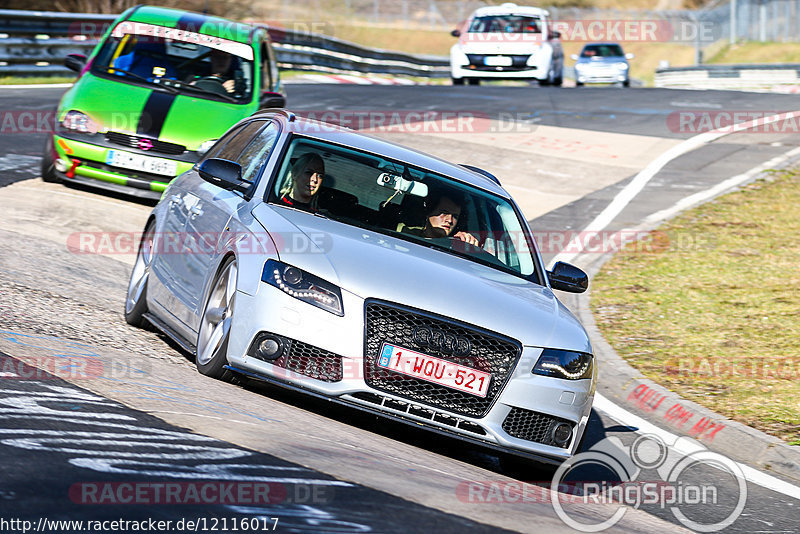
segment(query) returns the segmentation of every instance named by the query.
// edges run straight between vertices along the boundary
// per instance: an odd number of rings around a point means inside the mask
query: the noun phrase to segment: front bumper
[[[234,317],[228,357],[231,369],[290,387],[302,390],[393,419],[421,426],[490,448],[559,463],[574,454],[587,424],[594,393],[594,379],[573,381],[556,379],[532,374],[532,370],[543,349],[524,345],[508,379],[483,412],[474,416],[392,391],[370,386],[369,365],[365,365],[365,300],[343,291],[344,317],[339,317],[303,303],[266,284],[260,284],[256,296],[237,292],[237,307],[249,311]],[[262,333],[277,334],[302,347],[303,355],[292,364],[286,358],[276,364],[253,357],[253,341]],[[570,441],[562,447],[549,442],[548,429],[559,422],[567,422],[573,429]],[[340,359],[341,365],[337,371],[329,367],[332,357]]]
[[[54,151],[57,175],[65,182],[74,182],[142,197],[158,199],[174,177],[190,169],[199,158],[196,152],[188,151],[178,156],[164,156],[110,143],[100,134],[87,135],[75,134],[54,134],[52,138],[52,150]],[[110,149],[153,158],[175,162],[176,171],[175,175],[163,175],[111,166],[106,163]]]
[[[615,83],[626,82],[629,78],[627,70],[585,70],[579,71],[576,69],[575,73],[576,81],[580,83]]]

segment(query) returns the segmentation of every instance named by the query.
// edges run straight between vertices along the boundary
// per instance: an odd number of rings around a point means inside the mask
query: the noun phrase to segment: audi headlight
[[[575,380],[591,378],[593,367],[593,354],[561,350],[548,348],[544,350],[532,372],[535,374],[571,380]]]
[[[81,112],[72,109],[71,111],[67,112],[61,123],[62,127],[66,129],[83,133],[88,133],[92,134],[97,133],[99,129],[98,124],[87,115]]]
[[[339,316],[344,316],[341,292],[340,288],[312,274],[290,265],[274,260],[267,260],[262,273],[262,281],[267,283],[279,289],[293,297]]]
[[[619,69],[620,70],[627,70],[629,67],[627,63],[621,62],[619,62],[615,64],[615,67]]]

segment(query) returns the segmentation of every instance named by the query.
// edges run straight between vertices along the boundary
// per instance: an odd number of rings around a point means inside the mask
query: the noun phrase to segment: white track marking
[[[560,252],[551,262],[552,266],[558,261],[571,262],[582,252],[584,244],[581,237],[588,233],[601,231],[617,217],[643,189],[660,170],[669,163],[682,155],[727,135],[744,131],[754,127],[766,125],[800,116],[800,111],[794,111],[774,115],[745,122],[699,134],[686,140],[666,151],[650,163],[634,177],[634,179],[619,192],[608,206],[580,233],[563,249],[576,252]]]
[[[587,232],[599,232],[611,223],[661,169],[672,160],[705,144],[730,134],[800,116],[800,110],[754,120],[715,130],[694,136],[668,150],[645,167],[584,230],[583,235]],[[672,206],[650,215],[643,223],[659,222],[691,206],[695,205],[746,181],[759,173],[800,154],[800,148],[796,148],[744,173],[728,179],[706,190],[689,196],[679,201]],[[668,443],[676,443],[678,436],[660,428],[642,418],[615,404],[597,392],[595,396],[594,407],[623,425],[637,427],[637,433],[658,435]],[[736,462],[742,470],[747,481],[796,499],[800,500],[800,487],[786,482],[741,463]],[[552,264],[558,261],[570,261],[579,255],[582,245],[580,238],[575,238],[564,250],[578,250],[578,252],[560,253],[552,260]],[[685,445],[676,451],[685,455],[695,451],[689,449],[690,445]],[[698,442],[696,451],[704,448]]]
[[[644,434],[654,434],[663,439],[665,443],[681,443],[680,447],[673,450],[683,455],[687,455],[699,451],[707,449],[698,442],[693,448],[691,441],[685,439],[678,441],[679,436],[661,428],[615,404],[601,394],[596,393],[593,406],[622,425],[635,428],[637,433]],[[800,500],[800,487],[794,485],[762,472],[744,464],[735,462],[742,470],[747,481],[796,499]]]

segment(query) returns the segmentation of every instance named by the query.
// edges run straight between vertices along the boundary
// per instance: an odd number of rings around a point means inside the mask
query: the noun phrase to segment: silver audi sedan
[[[527,223],[514,201],[490,173],[470,166],[458,165],[341,127],[303,119],[285,110],[258,113],[232,127],[193,169],[174,179],[146,223],[127,292],[125,318],[132,325],[152,324],[194,355],[198,371],[213,378],[230,379],[242,375],[331,399],[342,404],[490,448],[507,456],[557,464],[576,453],[587,425],[595,390],[597,366],[587,334],[577,319],[561,304],[552,290],[583,292],[588,278],[580,269],[560,262],[547,272]]]

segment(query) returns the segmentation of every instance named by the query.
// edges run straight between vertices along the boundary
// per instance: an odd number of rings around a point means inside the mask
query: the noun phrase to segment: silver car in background
[[[624,53],[622,47],[617,43],[587,43],[579,55],[571,55],[572,59],[576,61],[574,68],[575,72],[576,85],[580,86],[586,83],[620,83],[626,87],[630,84],[628,59],[633,59],[634,55]]]
[[[129,285],[125,313],[127,322],[139,326],[148,321],[195,355],[199,372],[223,380],[243,375],[277,384],[513,455],[558,464],[576,452],[586,427],[594,397],[597,367],[585,329],[554,295],[553,289],[582,293],[587,287],[586,274],[562,262],[547,272],[531,233],[516,204],[490,173],[445,161],[343,128],[303,119],[285,110],[256,114],[233,127],[193,169],[174,179],[147,222]],[[468,232],[477,239],[473,244],[445,235],[426,235],[421,231],[436,195],[458,199],[461,209],[454,232]],[[325,164],[321,187],[309,204],[288,201],[302,162],[317,158]]]

